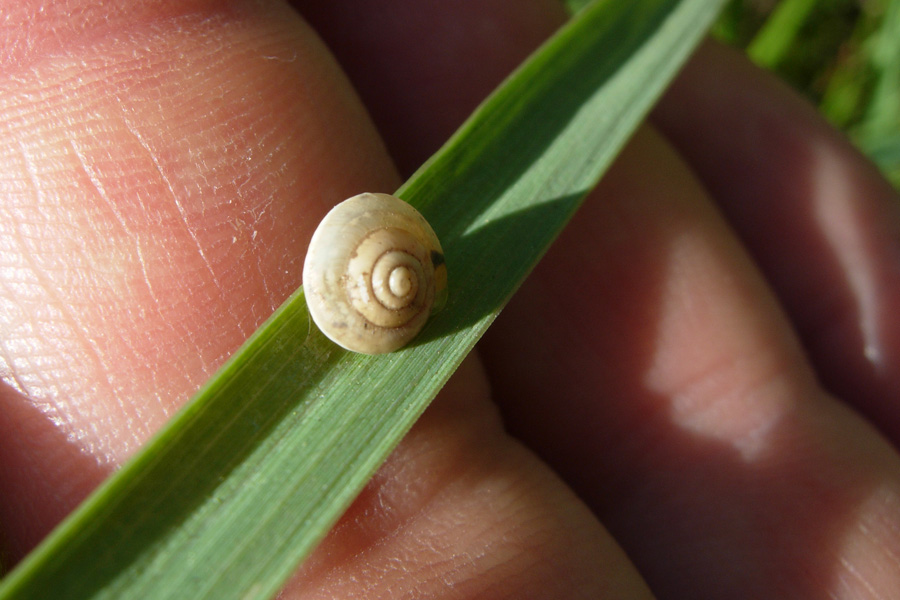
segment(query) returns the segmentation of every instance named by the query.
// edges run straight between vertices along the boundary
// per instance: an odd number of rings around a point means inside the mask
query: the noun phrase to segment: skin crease
[[[852,410],[869,406],[850,393],[838,400],[819,385],[821,371],[855,364],[859,346],[843,345],[844,362],[823,363],[780,306],[792,297],[773,272],[727,186],[714,187],[717,167],[754,169],[758,181],[784,181],[780,162],[750,162],[758,153],[773,155],[778,136],[760,135],[752,157],[717,135],[739,109],[726,104],[711,112],[695,94],[728,78],[751,132],[793,131],[796,147],[824,160],[805,162],[807,205],[854,206],[862,215],[885,215],[882,229],[855,218],[829,240],[861,239],[851,260],[797,262],[815,284],[850,264],[865,266],[872,284],[843,286],[848,296],[891,290],[895,219],[884,206],[890,198],[869,168],[786,91],[720,48],[705,47],[655,116],[671,143],[647,127],[639,134],[490,333],[481,354],[467,362],[324,543],[283,592],[285,598],[546,598],[649,597],[645,581],[661,598],[876,598],[898,589],[898,463],[893,436],[885,440]],[[0,490],[0,523],[6,555],[19,558],[109,470],[133,451],[296,285],[307,236],[330,204],[361,191],[391,191],[399,181],[375,127],[405,173],[433,150],[464,112],[563,18],[556,2],[528,2],[527,20],[509,3],[426,2],[421,19],[402,2],[361,8],[382,15],[374,36],[363,13],[348,18],[350,1],[312,10],[299,2],[364,99],[383,95],[372,124],[337,64],[298,16],[279,4],[141,4],[135,11],[72,1],[62,6],[74,17],[29,20],[23,10],[4,23],[22,42],[5,50],[0,95],[0,175],[5,195],[0,219],[4,388],[0,398]],[[438,21],[445,32],[490,31],[491,35],[458,45],[438,71],[426,67],[448,40],[429,29]],[[415,52],[378,53],[381,35],[415,40]],[[842,190],[828,183],[836,165],[849,175]],[[848,368],[833,377],[864,383],[865,372]],[[446,102],[431,91],[440,86],[465,90]],[[523,446],[505,433],[490,393]],[[875,319],[880,338],[890,340],[890,323]],[[573,271],[584,294],[567,292]],[[723,220],[700,178],[732,221]],[[444,114],[434,130],[417,125]],[[887,394],[877,406],[894,417]]]

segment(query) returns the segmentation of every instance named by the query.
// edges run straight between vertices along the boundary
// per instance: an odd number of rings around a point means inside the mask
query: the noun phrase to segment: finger
[[[900,520],[900,460],[868,425],[820,390],[783,314],[758,273],[689,171],[659,136],[646,129],[635,139],[486,336],[482,349],[495,392],[511,429],[551,463],[600,516],[660,597],[757,598],[877,597],[897,590],[900,533],[888,524]]]
[[[747,60],[724,48],[710,43],[690,64],[655,113],[655,121],[689,161],[734,226],[775,289],[796,327],[821,379],[829,389],[857,407],[898,444],[900,440],[900,372],[895,367],[900,361],[900,238],[900,198],[874,168],[802,100],[777,81],[754,68]]]
[[[220,7],[200,3],[174,15],[169,5],[144,6],[133,21],[111,10],[107,21],[96,16],[105,11],[74,11],[74,21],[62,18],[28,19],[16,24],[36,49],[0,68],[0,165],[4,195],[0,210],[3,267],[0,274],[0,335],[5,388],[0,396],[0,444],[2,488],[24,492],[3,499],[0,520],[18,525],[7,534],[15,555],[31,545],[95,483],[154,432],[297,286],[309,234],[331,203],[367,189],[392,190],[399,181],[367,116],[325,49],[289,8],[275,4]]]
[[[476,106],[542,41],[551,35],[566,19],[563,3],[556,0],[532,0],[514,3],[503,0],[483,0],[475,3],[462,0],[401,0],[392,2],[388,11],[383,3],[358,2],[343,0],[324,2],[313,0],[292,0],[294,4],[328,44],[364,101],[401,172],[409,175],[444,143]]]

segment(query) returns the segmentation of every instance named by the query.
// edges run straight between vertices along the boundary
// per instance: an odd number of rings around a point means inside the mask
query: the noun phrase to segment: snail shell
[[[346,349],[367,354],[387,353],[403,347],[421,330],[431,313],[440,308],[446,299],[447,273],[442,250],[437,237],[422,215],[405,201],[387,194],[363,193],[339,204],[326,215],[312,236],[303,270],[303,282],[308,308],[314,322],[327,337]]]

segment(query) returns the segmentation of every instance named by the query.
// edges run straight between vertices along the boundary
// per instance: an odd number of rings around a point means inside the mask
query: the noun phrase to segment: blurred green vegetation
[[[732,0],[713,31],[718,38],[745,49],[755,62],[777,73],[816,104],[827,119],[847,133],[853,141],[879,165],[900,190],[900,0]]]

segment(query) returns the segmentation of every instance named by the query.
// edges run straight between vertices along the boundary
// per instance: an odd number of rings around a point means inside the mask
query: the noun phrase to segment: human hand
[[[897,439],[899,435],[896,306],[897,199],[872,168],[788,92],[722,48],[710,45],[699,54],[654,115],[654,123],[637,136],[482,344],[480,355],[468,360],[333,532],[285,590],[284,597],[487,597],[547,598],[648,597],[646,581],[659,597],[879,597],[900,588]],[[333,48],[379,126],[380,138],[338,67],[298,17],[282,5],[191,3],[98,7],[75,0],[40,12],[22,2],[8,3],[5,41],[0,115],[2,152],[2,343],[6,385],[0,392],[0,490],[0,521],[7,553],[17,558],[164,422],[297,285],[310,232],[332,203],[361,191],[392,191],[401,182],[380,139],[406,173],[434,150],[493,85],[564,18],[556,1],[457,3],[296,3]],[[505,433],[491,400],[496,400],[514,437]]]

